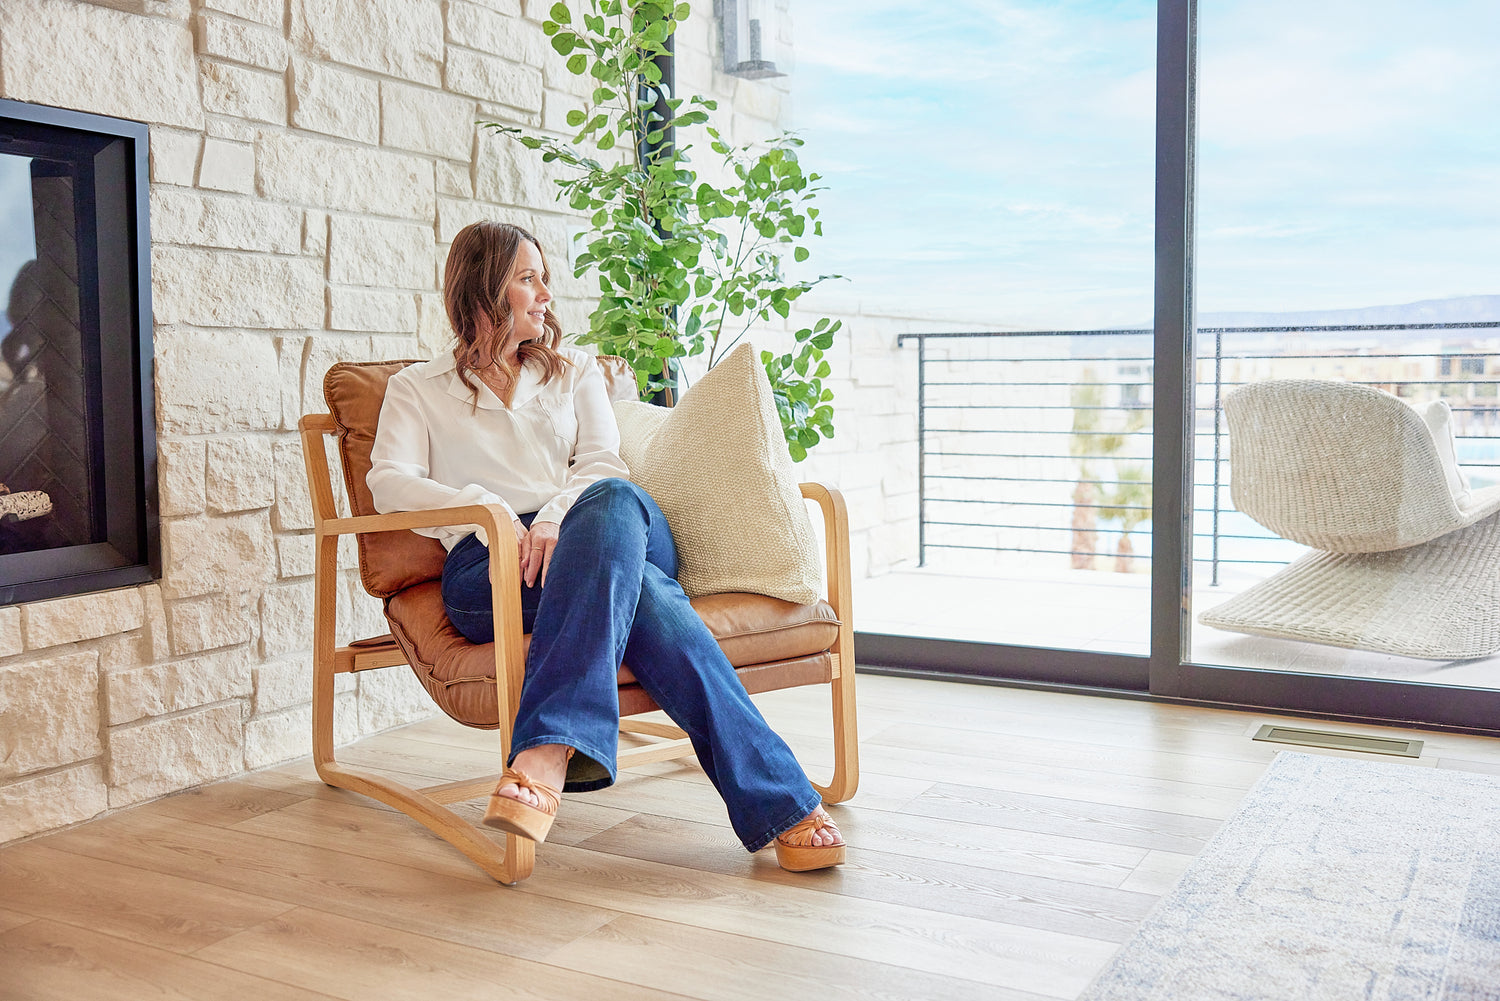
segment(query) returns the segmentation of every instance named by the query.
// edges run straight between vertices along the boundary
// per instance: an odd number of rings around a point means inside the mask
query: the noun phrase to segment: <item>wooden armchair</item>
[[[407,814],[459,849],[499,882],[512,884],[528,876],[534,867],[534,842],[506,834],[504,847],[444,805],[490,794],[508,757],[529,640],[521,628],[518,556],[509,517],[500,506],[477,506],[377,515],[365,479],[387,379],[412,361],[337,364],[326,375],[323,388],[331,413],[305,415],[299,422],[315,524],[313,755],[318,774],[327,784],[371,796]],[[814,683],[831,685],[835,766],[827,786],[814,784],[828,804],[844,801],[855,793],[858,777],[847,513],[840,493],[816,483],[804,483],[802,495],[819,503],[825,523],[827,600],[806,606],[755,594],[717,594],[692,600],[751,694]],[[409,664],[440,709],[462,724],[499,731],[495,775],[414,789],[373,772],[339,765],[333,749],[334,675]],[[409,529],[450,524],[484,525],[490,539],[496,639],[490,644],[472,645],[451,626],[444,613],[439,585],[445,552],[441,544]],[[391,634],[336,646],[337,538],[348,533],[357,538],[361,579],[368,593],[382,599]],[[621,768],[693,754],[685,733],[672,725],[629,718],[658,709],[624,665],[619,671],[621,731],[652,742],[620,752]],[[351,516],[337,513],[325,441],[330,434],[336,440]],[[618,370],[602,366],[608,380]]]

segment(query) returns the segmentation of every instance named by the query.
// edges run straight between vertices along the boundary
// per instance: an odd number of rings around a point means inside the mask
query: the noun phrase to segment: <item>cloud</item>
[[[1500,153],[1493,129],[1475,130],[1476,123],[1492,121],[1500,98],[1500,78],[1492,53],[1500,33],[1500,7],[1489,0],[1453,0],[1438,7],[1386,0],[1325,0],[1310,17],[1307,5],[1289,0],[1262,0],[1255,4],[1214,4],[1200,15],[1200,147],[1207,169],[1215,169],[1218,161],[1248,155],[1259,159],[1282,149],[1310,162],[1322,161],[1332,172],[1359,177],[1363,164],[1462,161],[1476,154],[1492,164]],[[1478,132],[1486,137],[1476,143],[1464,135]],[[1401,186],[1408,189],[1419,186],[1406,179]]]
[[[799,66],[791,81],[808,164],[829,177],[823,203],[828,236],[814,251],[817,270],[849,273],[860,295],[890,299],[909,287],[919,299],[940,288],[944,301],[991,302],[1008,315],[1052,316],[1049,326],[1089,326],[1097,318],[1150,316],[1154,183],[1155,5],[1134,0],[966,0],[919,6],[900,0],[798,0],[794,26]],[[1496,292],[1493,263],[1500,255],[1500,130],[1491,126],[1500,100],[1500,63],[1491,55],[1500,32],[1500,5],[1490,0],[1450,0],[1439,8],[1388,0],[1216,0],[1200,9],[1198,238],[1200,308],[1310,309],[1444,294]]]

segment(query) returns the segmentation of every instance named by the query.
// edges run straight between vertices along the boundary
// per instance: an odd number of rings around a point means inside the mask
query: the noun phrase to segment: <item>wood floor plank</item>
[[[1275,755],[1275,746],[1234,737],[1221,741],[1227,745],[1246,745],[1241,757],[1214,756],[1212,768],[1204,767],[1205,756],[1195,751],[1191,756],[1155,745],[1149,747],[1095,742],[1092,729],[1064,736],[1056,733],[1045,742],[1032,735],[1023,736],[1009,730],[989,733],[967,732],[958,740],[951,729],[940,725],[908,723],[887,728],[879,735],[866,742],[865,747],[887,747],[947,753],[958,747],[964,755],[1023,766],[1030,765],[1086,770],[1099,773],[1171,780],[1192,773],[1198,783],[1221,784],[1241,791],[1253,785]]]
[[[1123,942],[1155,902],[1155,895],[1028,875],[956,861],[936,861],[900,853],[901,846],[875,839],[853,841],[848,862],[839,869],[837,882],[810,882],[805,875],[786,872],[776,865],[773,852],[745,853],[729,833],[712,827],[647,816],[638,816],[582,843],[580,848],[787,886],[805,887],[945,913],[975,917],[1106,941]]]
[[[1179,778],[1126,775],[1032,763],[1016,763],[971,757],[960,752],[936,752],[866,745],[861,747],[861,769],[913,778],[931,778],[938,782],[978,787],[1014,794],[1048,795],[1065,788],[1073,796],[1103,803],[1222,820],[1232,813],[1248,789],[1225,785],[1218,771],[1218,760],[1205,761]],[[814,767],[823,764],[798,747],[800,758]]]
[[[593,802],[621,809],[630,808],[641,814],[691,821],[729,830],[729,818],[723,801],[698,771],[696,775],[674,776],[643,775],[632,773],[623,774],[614,786],[574,797],[565,797],[565,807],[575,800]],[[842,807],[835,807],[832,811],[841,816]]]
[[[959,976],[996,986],[1028,985],[1035,992],[1062,997],[1076,995],[1115,950],[1115,943],[831,893],[814,888],[816,881],[835,883],[843,877],[836,871],[804,874],[807,886],[777,885],[591,852],[580,848],[556,846],[538,854],[537,874],[518,888],[524,895],[540,894],[570,900],[588,900],[611,910],[874,962],[891,963],[922,972]]]
[[[625,978],[656,991],[680,991],[705,1001],[764,1001],[768,998],[815,998],[819,1001],[909,1001],[914,998],[947,1001],[1041,1001],[1045,996],[941,974],[920,972],[889,964],[865,962],[810,949],[771,943],[634,915],[621,917],[548,957],[553,964]]]
[[[227,889],[188,878],[148,871],[110,861],[71,855],[48,846],[50,838],[19,845],[0,853],[0,898],[8,907],[41,918],[91,928],[113,936],[176,952],[187,953],[289,909],[289,905],[251,892]]]
[[[1248,712],[1144,701],[1132,698],[1078,696],[1074,693],[975,685],[959,699],[940,688],[947,682],[935,683],[922,679],[861,674],[859,681],[860,712],[900,712],[908,718],[939,722],[951,716],[959,726],[992,712],[1009,713],[1021,712],[1067,722],[1072,729],[1096,722],[1131,722],[1151,727],[1181,727],[1208,732],[1241,733]],[[773,708],[778,698],[793,696],[800,690],[789,690],[764,697],[767,708]]]
[[[231,826],[241,820],[271,812],[307,799],[307,794],[269,788],[248,783],[231,781],[215,783],[168,796],[154,804],[154,812],[187,820],[221,826]]]
[[[426,719],[412,723],[400,728],[400,733],[410,739],[420,739],[451,743],[462,746],[498,748],[499,741],[494,731],[463,726],[445,715],[438,713]]]
[[[298,908],[198,952],[198,958],[351,1001],[429,1001],[436,998],[453,1001],[595,1001],[602,998],[623,1001],[666,1001],[683,996],[668,989],[649,989],[620,981],[605,970],[590,973],[567,965],[550,965],[443,941],[437,938],[307,908]]]
[[[908,807],[913,814],[1008,829],[1039,831],[1140,848],[1197,854],[1222,823],[1213,819],[1079,798],[999,792],[995,790],[947,783],[936,786]],[[1070,795],[1075,791],[1062,786]]]
[[[327,785],[318,778],[309,761],[300,759],[283,767],[248,773],[239,780],[267,788],[299,794],[306,799],[356,805],[397,813],[394,808],[361,794]],[[415,789],[462,776],[421,774],[408,770],[392,768],[388,770],[380,769],[382,775]],[[362,741],[378,747],[380,742],[389,738],[389,734],[379,734]]]
[[[502,887],[445,845],[456,861],[453,871],[447,874],[240,831],[206,826],[143,812],[127,812],[49,837],[46,842],[59,850],[85,856],[112,859],[147,870],[163,872],[399,928],[422,929],[458,943],[529,958],[540,956],[614,918],[614,912],[586,903],[517,894],[513,888]]]
[[[426,741],[415,742],[394,734],[386,734],[375,740],[361,742],[339,752],[339,759],[343,764],[380,771],[397,770],[412,774],[426,776],[433,782],[452,781],[499,773],[504,769],[504,764],[498,753]]]
[[[1102,840],[1088,840],[1080,830],[1071,834],[973,824],[954,818],[937,818],[910,812],[873,811],[852,804],[839,813],[841,828],[852,843],[890,854],[1103,887],[1116,887],[1144,856],[1146,849]]]
[[[1170,891],[1176,884],[1195,856],[1173,852],[1153,851],[1142,862],[1121,887],[1160,897]]]
[[[645,775],[633,770],[622,773],[615,786],[589,793],[565,796],[565,803],[601,804],[645,815],[657,815],[728,827],[729,820],[722,800],[707,782],[701,770],[695,767],[686,771],[661,775]],[[849,810],[876,810],[898,813],[937,783],[924,780],[892,779],[867,772],[862,774],[859,791],[851,801],[829,808],[842,820]]]
[[[298,804],[236,825],[240,831],[311,846],[328,846],[353,856],[381,860],[400,859],[403,865],[419,867],[432,872],[462,877],[473,865],[449,845],[396,811],[366,809],[356,804],[340,803]],[[548,836],[547,844],[573,844],[584,840],[635,815],[598,806],[590,809],[584,804],[569,804],[561,813]],[[483,815],[484,802],[453,804],[459,813],[474,821]],[[498,841],[503,837],[497,833],[491,836]]]
[[[1438,760],[1437,767],[1442,768],[1469,771],[1487,774],[1500,774],[1500,761],[1470,759],[1457,756],[1445,756]]]
[[[218,966],[202,960],[66,924],[41,919],[0,935],[0,955],[5,975],[0,976],[0,1001],[248,1001],[330,1001],[329,996]]]
[[[0,933],[36,920],[35,916],[14,911],[4,908],[0,908]]]
[[[371,809],[360,803],[309,802],[243,821],[234,827],[236,831],[274,841],[284,841],[309,849],[327,848],[350,857],[351,864],[358,864],[357,859],[385,861],[398,860],[401,865],[464,881],[469,880],[476,870],[469,860],[450,845],[398,811]]]
[[[830,809],[852,845],[907,856],[1116,888],[1142,860],[1149,849],[1023,828],[999,831],[994,824],[970,824],[961,819],[924,816],[916,813],[869,809],[858,796],[853,802]],[[617,792],[610,793],[612,802],[634,802],[640,807],[639,816],[707,826],[722,831],[725,843],[735,846],[723,808],[714,791],[701,783],[676,782],[657,778],[641,778],[622,782]],[[559,821],[574,801],[600,796],[600,792],[568,799],[559,813]]]
[[[234,781],[242,781],[265,788],[288,792],[310,799],[320,799],[343,802],[365,802],[381,809],[394,809],[360,794],[328,785],[319,777],[309,755],[277,766],[265,768],[237,777]],[[424,776],[412,780],[420,784],[430,781],[430,776]],[[380,733],[365,740],[381,740],[385,735]]]

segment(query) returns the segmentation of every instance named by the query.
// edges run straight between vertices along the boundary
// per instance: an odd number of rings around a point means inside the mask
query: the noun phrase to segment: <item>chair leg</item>
[[[854,649],[852,621],[852,585],[847,509],[841,493],[816,483],[803,483],[800,488],[803,497],[816,501],[822,513],[825,530],[825,563],[828,601],[840,621],[838,636],[830,649],[834,659],[832,685],[832,718],[834,741],[834,772],[828,786],[814,785],[826,804],[844,802],[855,794],[859,781]]]
[[[508,834],[504,849],[489,838],[481,830],[427,795],[376,773],[344,767],[336,761],[333,742],[334,698],[333,588],[319,588],[316,607],[313,695],[313,759],[319,777],[328,785],[365,795],[395,808],[420,823],[465,854],[493,878],[502,883],[513,885],[531,874],[534,864],[535,843]],[[331,565],[334,553],[330,545],[324,554]],[[318,581],[331,579],[331,572]]]
[[[365,795],[391,806],[415,820],[462,852],[495,880],[510,886],[528,877],[533,870],[535,858],[535,842],[508,834],[503,848],[462,817],[418,791],[379,775],[362,770],[346,768],[331,762],[318,766],[319,776],[328,784]]]
[[[851,799],[857,790],[859,779],[857,717],[855,702],[855,683],[852,659],[839,656],[836,665],[837,673],[831,684],[834,763],[833,776],[826,786],[812,783],[827,804],[835,804]]]

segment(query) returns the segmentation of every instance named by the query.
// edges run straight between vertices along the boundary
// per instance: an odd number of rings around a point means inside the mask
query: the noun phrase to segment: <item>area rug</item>
[[[1500,1001],[1500,776],[1282,752],[1199,857],[1081,997],[1083,1001]]]

